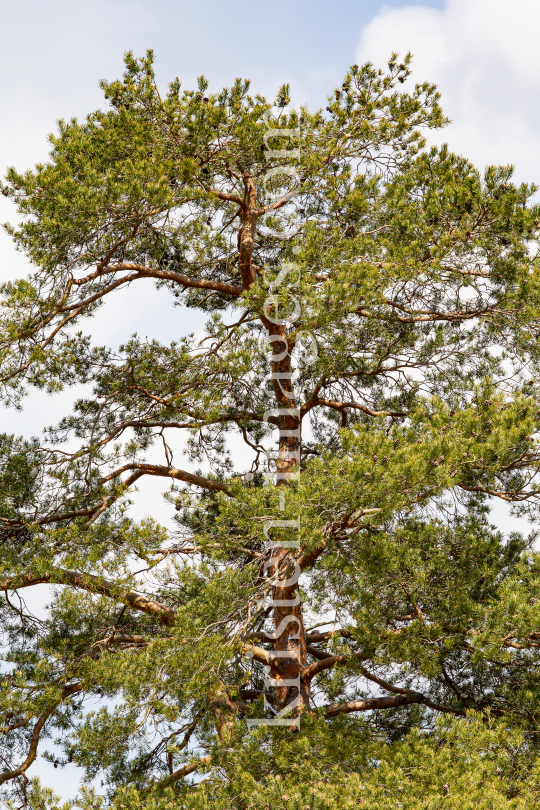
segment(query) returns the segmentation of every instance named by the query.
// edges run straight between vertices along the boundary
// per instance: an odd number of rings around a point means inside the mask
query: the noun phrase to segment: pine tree
[[[241,81],[215,95],[201,76],[197,91],[183,91],[177,79],[160,95],[150,52],[140,61],[128,53],[123,81],[102,84],[109,107],[80,121],[59,122],[48,161],[24,173],[9,169],[1,192],[16,203],[20,223],[6,228],[36,269],[28,279],[2,284],[0,379],[4,404],[17,406],[29,387],[53,392],[84,383],[90,392],[40,440],[0,436],[1,617],[5,654],[0,686],[2,784],[6,806],[58,807],[54,792],[32,779],[31,765],[52,739],[55,766],[73,762],[104,781],[106,797],[84,788],[78,807],[122,810],[303,808],[533,808],[540,802],[539,724],[540,558],[535,550],[538,489],[540,282],[536,252],[540,213],[533,185],[515,185],[511,167],[489,167],[483,175],[465,158],[426,144],[426,131],[446,125],[435,86],[426,83],[406,92],[411,60],[392,56],[386,71],[354,64],[324,110],[291,109],[287,84],[272,105]],[[205,336],[185,334],[169,345],[133,334],[119,349],[96,345],[78,329],[109,298],[122,308],[122,290],[152,278],[166,299],[206,314]],[[137,483],[146,476],[162,477],[174,528],[129,517]],[[34,585],[54,585],[46,621],[32,617],[18,598]],[[493,525],[490,508],[497,500],[533,524],[529,536]]]

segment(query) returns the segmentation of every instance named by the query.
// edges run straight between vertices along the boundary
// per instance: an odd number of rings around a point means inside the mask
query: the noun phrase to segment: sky
[[[291,83],[293,103],[308,103],[311,109],[326,105],[326,96],[340,83],[350,64],[371,61],[383,67],[392,51],[413,53],[413,81],[434,81],[440,88],[443,108],[453,121],[437,138],[482,167],[491,164],[514,164],[517,180],[540,183],[540,107],[538,100],[540,81],[540,3],[536,0],[441,0],[414,3],[363,0],[276,0],[264,3],[253,0],[91,0],[20,0],[0,0],[0,170],[12,164],[21,170],[47,158],[47,136],[59,118],[82,117],[103,104],[98,80],[121,77],[123,52],[130,49],[139,57],[149,48],[155,49],[157,81],[164,86],[178,74],[184,87],[191,88],[200,74],[207,75],[212,91],[232,83],[236,77],[251,78],[254,91],[273,97],[282,83]],[[194,316],[171,306],[164,292],[159,293],[149,286],[136,285],[100,311],[88,328],[102,343],[117,345],[134,332],[167,342],[200,326]],[[0,430],[33,436],[63,414],[80,392],[70,390],[54,398],[33,393],[22,412],[0,411]],[[29,268],[24,256],[15,252],[7,234],[0,233],[0,281],[25,275]],[[34,771],[66,797],[74,794],[79,775],[75,768],[58,771],[41,760]],[[148,510],[159,495],[159,481],[143,493],[143,509]],[[14,213],[9,202],[0,196],[0,222],[14,219]]]

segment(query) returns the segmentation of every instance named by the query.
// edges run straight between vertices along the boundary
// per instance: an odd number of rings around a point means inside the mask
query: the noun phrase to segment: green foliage
[[[202,76],[195,91],[183,91],[178,80],[159,93],[150,52],[141,61],[128,54],[123,80],[102,85],[109,106],[81,120],[61,121],[47,161],[23,173],[9,168],[2,191],[16,203],[20,222],[5,227],[33,265],[30,277],[0,286],[0,388],[3,403],[18,407],[27,390],[89,384],[72,410],[36,440],[0,434],[0,625],[4,644],[0,680],[0,787],[6,807],[61,808],[52,791],[26,775],[47,737],[57,769],[79,764],[88,780],[102,780],[103,791],[85,784],[74,806],[86,810],[166,810],[179,808],[235,810],[369,808],[522,810],[539,806],[540,557],[536,547],[539,494],[540,354],[539,208],[533,201],[536,187],[512,184],[512,167],[490,167],[482,174],[464,158],[426,145],[425,130],[446,125],[435,87],[424,83],[405,93],[411,58],[392,56],[386,71],[354,65],[323,111],[290,110],[287,84],[272,105],[242,81],[214,94]],[[153,281],[178,307],[195,307],[207,318],[204,338],[181,334],[168,345],[134,334],[118,347],[95,346],[79,329],[109,296]],[[294,563],[303,569],[299,590],[307,646],[298,671],[311,696],[303,706],[300,729],[246,726],[245,720],[272,718],[280,697],[265,681],[292,635],[276,629],[269,599],[281,573]],[[162,477],[172,525],[133,520],[128,509],[146,475]],[[273,485],[276,437],[283,462],[293,428],[301,435],[301,475],[286,486]],[[495,527],[490,509],[497,500],[532,524],[529,536]],[[33,617],[22,600],[25,587],[51,585],[47,616]],[[277,566],[265,543],[300,541]]]

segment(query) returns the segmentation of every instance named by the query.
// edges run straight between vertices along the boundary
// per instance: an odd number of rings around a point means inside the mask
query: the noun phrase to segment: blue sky
[[[268,87],[289,80],[308,95],[311,103],[323,102],[329,79],[337,82],[354,59],[360,32],[383,9],[399,9],[411,4],[402,1],[354,0],[274,0],[266,3],[243,0],[210,0],[197,2],[181,0],[96,0],[92,3],[85,0],[50,0],[45,4],[37,0],[29,0],[20,4],[3,3],[0,12],[1,29],[4,33],[0,59],[4,63],[3,76],[11,78],[3,83],[1,96],[16,113],[27,103],[48,114],[52,121],[62,107],[62,114],[73,114],[74,107],[82,111],[98,100],[97,81],[118,74],[123,50],[130,49],[141,55],[149,46],[156,51],[158,75],[166,80],[177,74],[188,84],[203,72],[216,84],[230,83],[237,76],[248,77]],[[444,8],[443,0],[432,0],[421,5],[436,9]]]

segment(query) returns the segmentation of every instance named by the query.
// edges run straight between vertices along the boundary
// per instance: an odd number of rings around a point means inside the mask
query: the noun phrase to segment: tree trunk
[[[279,711],[284,711],[287,706],[292,706],[291,717],[300,716],[309,705],[309,683],[302,682],[301,673],[307,664],[306,647],[306,635],[298,586],[300,571],[288,548],[279,546],[273,553],[276,566],[273,576],[284,582],[273,589],[274,619],[276,639],[274,647],[276,652],[284,656],[276,663],[272,677],[276,680],[285,682],[284,686],[276,685],[276,702]],[[301,420],[296,404],[292,381],[292,366],[290,353],[293,347],[287,343],[284,327],[278,327],[281,331],[274,331],[273,350],[281,359],[272,363],[274,391],[281,412],[279,416],[279,436],[276,478],[278,486],[286,487],[299,478],[301,457]]]
[[[244,192],[243,205],[240,211],[241,226],[238,232],[238,254],[239,252],[238,264],[242,282],[242,286],[246,289],[252,284],[255,279],[255,274],[252,263],[252,255],[257,223],[258,215],[256,203],[256,190],[254,180],[251,175],[247,174],[243,177],[244,185]]]
[[[291,717],[300,716],[309,706],[309,683],[302,680],[302,669],[307,666],[306,637],[302,607],[298,590],[298,574],[296,561],[288,556],[288,549],[279,548],[274,551],[274,558],[279,568],[279,578],[286,581],[291,579],[292,583],[274,587],[273,593],[275,636],[274,651],[282,655],[272,667],[272,677],[276,682],[276,702],[278,711],[283,711],[291,705]],[[284,685],[280,685],[278,681],[284,681]]]
[[[276,547],[272,555],[273,568],[268,573],[278,581],[272,592],[274,611],[275,640],[274,649],[280,656],[271,669],[271,677],[275,681],[277,709],[287,717],[298,717],[309,705],[309,682],[302,683],[301,672],[307,664],[305,627],[298,588],[299,569],[288,548],[279,545],[279,538],[276,538]],[[279,433],[276,478],[277,484],[285,487],[294,480],[299,480],[301,456],[301,422],[292,383],[292,370],[291,353],[294,346],[288,343],[286,326],[274,323],[263,314],[262,319],[268,331],[273,353],[271,365],[273,387],[279,415],[278,420]],[[244,203],[241,213],[241,227],[238,234],[239,268],[244,288],[248,288],[255,279],[252,256],[258,217],[255,182],[251,175],[246,174],[243,179],[244,185]]]

